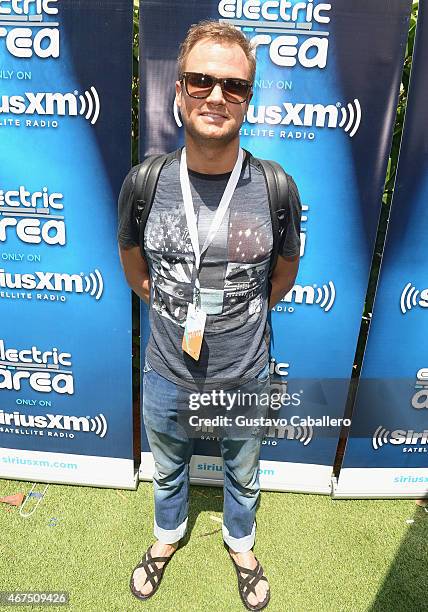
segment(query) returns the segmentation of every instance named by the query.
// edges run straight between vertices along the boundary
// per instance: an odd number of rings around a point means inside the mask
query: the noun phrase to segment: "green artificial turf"
[[[33,515],[26,519],[19,517],[19,509],[0,504],[1,537],[0,542],[0,590],[65,590],[70,592],[71,605],[61,609],[81,612],[128,612],[146,610],[211,612],[243,610],[237,588],[235,571],[222,545],[220,523],[211,517],[222,518],[222,490],[214,487],[191,487],[190,530],[184,544],[167,568],[161,587],[152,600],[145,602],[137,602],[128,589],[130,573],[152,540],[153,511],[152,484],[141,482],[136,492],[50,484],[46,495]],[[270,581],[272,594],[269,612],[369,611],[374,612],[421,612],[428,609],[428,514],[411,500],[333,500],[326,496],[263,492],[257,516],[257,537],[255,551]],[[29,493],[31,483],[0,480],[0,496],[20,492]],[[16,606],[9,609],[46,611],[60,607]]]

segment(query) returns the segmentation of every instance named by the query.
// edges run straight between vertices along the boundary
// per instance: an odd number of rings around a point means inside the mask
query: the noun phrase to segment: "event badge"
[[[195,361],[199,360],[203,337],[206,319],[206,313],[202,310],[196,307],[193,303],[189,303],[182,344],[183,351],[190,355]]]
[[[239,147],[237,159],[211,224],[203,245],[200,250],[197,222],[193,202],[187,166],[186,148],[184,147],[181,153],[180,168],[180,181],[188,231],[195,257],[194,270],[195,275],[194,298],[193,304],[189,302],[182,344],[183,351],[190,355],[195,361],[199,360],[207,315],[200,307],[200,295],[199,272],[201,265],[201,258],[212,242],[221,224],[239,180],[244,158],[244,151]]]

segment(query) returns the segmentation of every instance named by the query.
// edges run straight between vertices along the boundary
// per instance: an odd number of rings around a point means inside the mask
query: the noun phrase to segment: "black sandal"
[[[146,600],[153,596],[157,590],[159,586],[166,566],[176,551],[167,557],[152,557],[151,552],[151,546],[149,546],[142,560],[134,569],[131,575],[130,584],[130,589],[133,595],[140,600]],[[146,595],[135,589],[133,577],[135,571],[140,568],[144,568],[146,575],[145,585],[149,580],[153,587],[152,591]],[[161,568],[157,568],[156,562],[165,562]]]
[[[251,605],[248,601],[248,595],[252,593],[257,597],[255,589],[256,585],[263,579],[267,582],[267,578],[263,575],[264,573],[262,566],[256,558],[257,564],[254,569],[245,568],[238,565],[230,554],[229,547],[224,543],[225,547],[228,551],[236,571],[238,579],[238,587],[242,602],[248,610],[260,610],[266,607],[270,600],[270,588],[267,592],[264,600],[255,605]],[[248,574],[244,577],[242,574]]]

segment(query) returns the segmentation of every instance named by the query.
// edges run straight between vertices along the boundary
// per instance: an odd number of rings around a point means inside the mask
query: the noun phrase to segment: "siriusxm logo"
[[[326,105],[318,104],[284,102],[282,106],[274,105],[269,106],[261,105],[257,107],[253,105],[249,106],[246,116],[247,123],[252,124],[261,124],[304,127],[316,127],[341,128],[352,137],[355,135],[359,128],[361,121],[361,107],[358,99],[354,99],[353,102],[344,106],[340,103]]]
[[[400,302],[400,308],[402,313],[405,314],[413,308],[418,306],[424,308],[428,308],[428,288],[421,290],[423,291],[418,290],[414,287],[412,283],[407,283],[404,288],[401,295]]]
[[[103,277],[97,268],[88,275],[81,274],[73,274],[50,272],[18,273],[7,273],[4,269],[0,269],[0,288],[7,289],[17,289],[71,293],[75,293],[79,294],[88,293],[98,301],[101,297],[103,292]]]
[[[0,389],[16,390],[21,392],[24,382],[28,382],[29,389],[43,393],[74,394],[74,384],[73,373],[69,369],[72,365],[70,353],[62,353],[56,348],[46,351],[41,351],[35,345],[28,349],[6,348],[4,341],[0,339]]]
[[[276,105],[267,106],[263,105],[255,106],[250,104],[245,119],[246,123],[251,125],[258,124],[276,126],[315,127],[322,128],[327,127],[332,129],[341,128],[352,138],[357,132],[360,126],[362,117],[361,106],[358,99],[354,99],[353,102],[344,106],[339,102],[327,105],[307,103],[298,103],[284,102],[282,106]],[[175,100],[173,111],[177,126],[182,128],[182,123]]]
[[[336,293],[334,283],[331,281],[319,288],[316,284],[307,286],[295,285],[293,287],[280,302],[272,309],[276,312],[293,312],[295,307],[287,307],[283,304],[291,303],[298,304],[317,305],[326,312],[329,312],[333,306],[336,298]]]
[[[107,432],[107,421],[103,414],[98,415],[93,418],[89,417],[80,417],[54,414],[36,415],[21,414],[17,410],[12,413],[7,413],[0,409],[0,425],[20,427],[28,427],[42,429],[52,429],[70,431],[78,431],[94,433],[103,439]]]
[[[25,115],[50,116],[74,116],[83,115],[93,126],[99,118],[100,110],[100,100],[96,89],[92,86],[89,90],[85,91],[84,95],[80,95],[76,89],[73,93],[26,92],[22,95],[2,95],[0,98],[0,113],[4,114]],[[27,124],[31,124],[30,119]]]
[[[416,392],[413,396],[411,402],[413,408],[418,409],[428,409],[428,368],[422,368],[417,372],[415,386]]]
[[[415,445],[419,444],[424,446],[428,444],[428,430],[424,430],[423,432],[415,432],[412,430],[396,430],[392,431],[386,430],[383,426],[379,426],[376,430],[372,438],[372,445],[375,451],[387,444],[398,445]],[[424,450],[426,453],[426,449],[418,449],[419,451]]]
[[[40,58],[58,58],[60,54],[60,40],[59,23],[51,19],[58,14],[57,0],[0,0],[0,39],[4,39],[7,51],[16,58],[30,58],[34,55]]]
[[[244,33],[251,38],[252,44],[255,49],[261,46],[268,46],[271,61],[278,66],[292,67],[298,64],[306,68],[325,68],[327,63],[329,40],[329,32],[325,30],[330,21],[330,13],[332,5],[328,3],[316,3],[312,0],[294,3],[287,0],[220,0],[218,5],[219,21],[231,24],[240,29],[244,27]],[[314,26],[321,26],[322,29],[314,29]]]

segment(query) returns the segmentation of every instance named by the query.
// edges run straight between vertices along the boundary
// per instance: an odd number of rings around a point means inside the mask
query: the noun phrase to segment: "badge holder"
[[[195,288],[193,303],[189,303],[188,308],[182,343],[182,347],[183,351],[191,356],[195,361],[199,360],[202,344],[207,313],[200,309],[200,293],[199,289]]]

